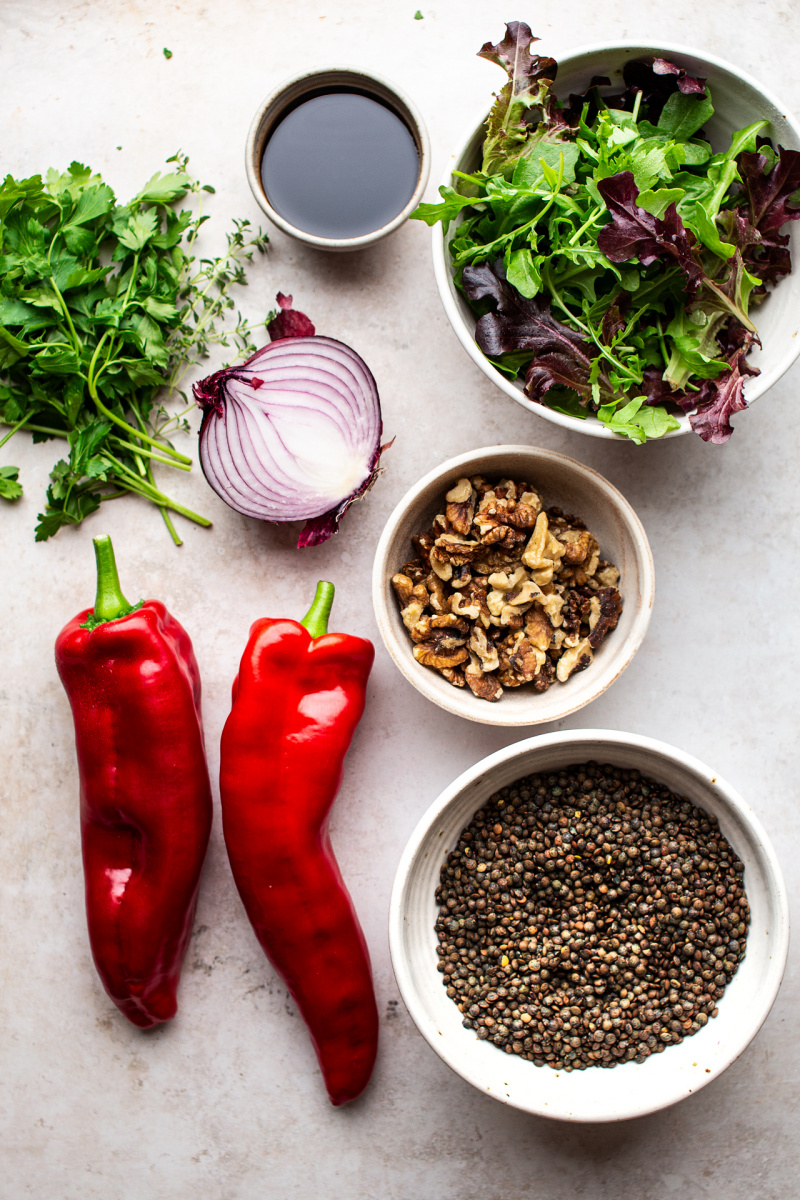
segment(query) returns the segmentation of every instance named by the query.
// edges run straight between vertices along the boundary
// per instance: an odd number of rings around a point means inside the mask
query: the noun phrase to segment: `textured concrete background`
[[[604,697],[563,724],[635,730],[679,745],[717,769],[752,802],[777,846],[792,896],[797,894],[800,832],[797,813],[798,367],[738,421],[735,438],[721,449],[688,437],[637,449],[562,432],[503,398],[468,360],[447,324],[434,286],[427,228],[411,222],[377,249],[333,258],[298,247],[276,232],[241,301],[249,317],[264,315],[278,289],[291,293],[321,331],[352,344],[367,360],[381,387],[386,433],[397,438],[377,488],[347,517],[340,536],[317,550],[296,551],[296,530],[261,526],[228,510],[207,488],[199,470],[168,481],[171,491],[215,520],[210,532],[181,523],[185,546],[175,550],[156,511],[133,498],[110,505],[81,528],[36,546],[32,534],[55,449],[17,438],[0,452],[0,461],[20,464],[26,497],[1,513],[4,651],[0,688],[0,991],[3,1026],[0,1077],[0,1197],[69,1200],[91,1196],[146,1200],[192,1195],[208,1200],[473,1200],[663,1200],[675,1195],[786,1200],[797,1193],[799,1071],[796,952],[770,1019],[749,1049],[718,1082],[669,1111],[614,1127],[566,1126],[510,1111],[464,1084],[428,1049],[399,1004],[386,944],[386,910],[396,860],[417,819],[443,786],[475,759],[514,740],[515,734],[465,725],[425,703],[400,677],[379,645],[366,716],[355,738],[333,822],[334,843],[371,946],[382,1022],[382,1046],[374,1081],[361,1101],[340,1112],[329,1107],[305,1029],[257,946],[235,893],[216,821],[175,1023],[143,1036],[116,1014],[93,973],[85,932],[71,720],[53,664],[53,637],[69,617],[94,599],[92,536],[107,530],[114,538],[125,590],[162,597],[191,633],[203,675],[208,751],[214,776],[231,680],[251,622],[256,616],[302,614],[318,577],[337,583],[335,627],[377,638],[368,594],[372,553],[384,521],[407,487],[440,460],[481,444],[525,440],[564,451],[605,473],[630,499],[647,527],[658,571],[656,609],[646,642],[624,677]],[[206,245],[217,254],[232,216],[261,220],[242,170],[245,135],[259,99],[280,79],[305,67],[340,62],[370,67],[402,85],[425,115],[433,143],[432,198],[450,151],[502,81],[498,70],[474,56],[483,41],[501,38],[504,19],[527,18],[548,53],[597,39],[663,38],[717,53],[762,79],[797,113],[800,106],[795,52],[799,4],[741,0],[620,0],[613,6],[570,0],[522,11],[473,0],[292,0],[228,0],[223,4],[142,0],[5,0],[0,7],[1,168],[19,177],[78,160],[91,164],[126,198],[180,146],[199,176],[215,185]]]

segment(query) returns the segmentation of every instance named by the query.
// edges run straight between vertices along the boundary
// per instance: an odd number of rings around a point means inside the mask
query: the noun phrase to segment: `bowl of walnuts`
[[[531,446],[509,445],[475,450],[443,463],[412,487],[390,516],[377,547],[373,571],[373,603],[381,636],[396,666],[414,687],[444,710],[480,723],[514,727],[556,721],[599,697],[628,665],[646,634],[654,599],[654,563],[643,526],[626,498],[599,473],[562,454]]]

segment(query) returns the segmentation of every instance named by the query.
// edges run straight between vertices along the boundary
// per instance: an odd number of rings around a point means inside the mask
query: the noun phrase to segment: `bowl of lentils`
[[[775,853],[753,810],[720,776],[686,753],[653,739],[617,731],[579,730],[537,736],[499,751],[467,770],[434,802],[413,833],[398,868],[390,906],[390,949],[400,993],[419,1031],[447,1064],[465,1080],[502,1103],[536,1114],[571,1121],[616,1121],[652,1113],[685,1098],[718,1077],[748,1046],[772,1008],[786,964],[789,930],[786,889]]]

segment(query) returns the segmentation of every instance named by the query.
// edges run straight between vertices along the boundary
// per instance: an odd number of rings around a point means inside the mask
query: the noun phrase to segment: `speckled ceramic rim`
[[[637,42],[621,42],[612,44],[595,43],[559,54],[557,48],[551,51],[559,66],[559,78],[582,60],[622,53],[632,58],[656,55],[686,63],[690,69],[706,77],[711,70],[735,80],[759,95],[762,102],[759,111],[770,118],[775,138],[786,148],[800,150],[800,125],[774,94],[746,72],[714,55],[681,45],[647,46]],[[445,311],[456,335],[469,356],[482,372],[508,396],[536,415],[565,428],[595,437],[620,440],[620,435],[614,433],[592,415],[583,420],[556,411],[527,398],[519,385],[503,376],[480,351],[474,339],[475,320],[457,293],[451,277],[447,246],[458,222],[444,235],[440,224],[432,227],[432,247],[435,278]],[[747,381],[746,394],[749,405],[761,397],[784,375],[800,354],[800,328],[794,314],[795,333],[785,340],[787,348],[778,359],[758,376]],[[449,161],[443,184],[452,185],[452,172],[477,153],[483,138],[484,112]],[[783,306],[789,306],[795,314],[800,313],[800,283],[796,271],[779,283]],[[680,426],[659,441],[692,432],[688,415],[677,416]],[[800,251],[800,231],[793,222],[789,231],[794,260]],[[751,355],[758,366],[758,350]]]
[[[364,248],[384,238],[400,226],[418,204],[427,182],[430,166],[430,149],[427,131],[420,115],[413,103],[399,88],[378,76],[353,67],[336,66],[303,73],[286,80],[268,95],[259,107],[250,128],[246,147],[245,162],[248,181],[256,201],[271,221],[285,233],[311,246],[330,251],[339,252]],[[290,224],[269,203],[261,181],[260,166],[265,144],[272,129],[289,107],[308,93],[334,86],[348,86],[372,94],[386,103],[403,119],[413,136],[419,157],[419,178],[412,197],[392,221],[376,230],[356,238],[330,239],[308,233]]]
[[[598,698],[625,671],[645,637],[652,611],[655,583],[652,555],[643,525],[625,497],[598,472],[563,454],[532,446],[508,445],[481,448],[452,458],[431,471],[406,493],[387,521],[375,553],[372,586],[373,604],[380,635],[397,668],[420,693],[446,711],[478,723],[514,728],[557,721]],[[582,518],[593,532],[600,534],[599,522],[617,542],[617,549],[600,535],[601,550],[620,567],[623,614],[618,627],[601,646],[589,668],[563,684],[555,684],[542,694],[531,688],[509,689],[496,704],[477,698],[467,689],[456,689],[438,673],[414,661],[411,640],[401,620],[390,577],[410,558],[410,534],[420,532],[439,510],[444,493],[460,475],[478,474],[526,478],[536,487],[542,475],[554,482],[541,488],[545,504],[558,504]],[[558,484],[559,493],[550,490]],[[613,560],[620,553],[622,561]]]
[[[753,810],[727,782],[697,759],[661,741],[630,733],[590,729],[557,732],[534,737],[498,751],[468,769],[443,791],[420,820],[400,858],[390,902],[389,938],[392,961],[400,993],[416,1026],[433,1049],[458,1075],[489,1096],[524,1111],[567,1121],[617,1122],[657,1111],[693,1094],[715,1079],[745,1050],[767,1017],[776,998],[785,969],[789,942],[789,915],[785,883],[773,847]],[[600,1068],[568,1073],[537,1067],[517,1056],[503,1054],[461,1026],[461,1015],[446,994],[437,967],[435,890],[442,862],[457,842],[462,829],[493,792],[530,773],[553,770],[590,760],[640,770],[718,817],[722,831],[745,866],[744,884],[752,911],[745,958],[721,999],[719,1015],[693,1036],[640,1064],[629,1062],[610,1070]]]

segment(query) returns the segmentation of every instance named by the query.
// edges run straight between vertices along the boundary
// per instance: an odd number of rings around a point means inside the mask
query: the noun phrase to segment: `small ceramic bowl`
[[[762,118],[770,121],[768,133],[775,144],[800,151],[800,125],[769,90],[738,68],[709,54],[676,45],[647,46],[632,42],[612,45],[592,45],[559,56],[555,93],[560,98],[585,91],[593,76],[609,76],[611,93],[621,91],[623,66],[630,60],[661,57],[685,67],[689,74],[707,79],[716,111],[706,130],[710,141],[717,151],[729,146],[732,133]],[[433,255],[436,283],[448,318],[462,346],[484,374],[506,394],[532,412],[557,425],[595,437],[619,438],[592,413],[584,419],[557,412],[526,397],[522,381],[505,378],[485,357],[474,340],[476,316],[454,284],[448,247],[463,217],[453,222],[445,235],[440,224],[433,227]],[[774,293],[752,311],[763,346],[752,350],[747,361],[760,369],[761,375],[747,380],[746,397],[749,405],[759,398],[791,367],[800,352],[800,268],[780,281]],[[451,186],[453,170],[469,172],[478,167],[485,129],[482,119],[451,157],[443,183]],[[800,261],[800,222],[789,222],[781,232],[789,235],[793,263]],[[672,437],[691,432],[688,416],[679,415],[680,427],[665,436]]]
[[[396,666],[415,688],[446,711],[476,722],[507,727],[528,726],[561,719],[599,697],[627,667],[644,638],[649,623],[654,597],[654,568],[648,540],[640,520],[620,492],[596,471],[554,451],[527,446],[511,445],[479,449],[451,459],[429,473],[404,496],[388,520],[377,547],[373,569],[373,603],[380,634]],[[600,646],[590,666],[563,683],[555,682],[544,692],[536,692],[531,685],[506,690],[497,703],[478,698],[469,689],[451,686],[438,671],[420,664],[413,658],[413,643],[402,621],[391,579],[413,556],[411,536],[428,530],[435,515],[444,510],[444,497],[460,477],[478,475],[526,480],[540,492],[545,507],[556,506],[581,518],[599,542],[601,555],[619,569],[623,611],[617,626]]]
[[[392,961],[401,995],[416,1026],[431,1046],[454,1071],[485,1094],[524,1111],[569,1121],[611,1122],[640,1116],[662,1109],[694,1093],[719,1076],[747,1047],[768,1015],[780,986],[788,954],[789,922],[786,890],[779,863],[762,827],[751,808],[724,780],[696,759],[662,742],[633,734],[599,730],[572,730],[538,736],[506,748],[476,763],[444,791],[422,817],[402,855],[391,896],[389,933]],[[516,1055],[507,1054],[462,1026],[462,1015],[447,995],[437,968],[436,893],[441,865],[474,814],[494,792],[530,773],[552,771],[589,761],[637,769],[718,818],[721,830],[744,865],[744,885],[752,913],[745,957],[719,1002],[719,1014],[695,1034],[640,1063],[627,1062],[610,1069],[595,1068],[566,1072],[538,1066]]]
[[[331,67],[301,74],[285,81],[269,94],[258,108],[248,134],[245,158],[247,178],[256,201],[273,224],[292,237],[320,249],[339,252],[364,248],[382,239],[399,227],[419,203],[427,181],[430,167],[430,149],[427,131],[420,115],[413,103],[399,88],[378,76],[355,68]],[[261,164],[268,137],[290,109],[306,98],[333,89],[355,91],[373,97],[391,109],[405,124],[413,137],[419,160],[419,173],[415,189],[409,200],[391,221],[379,228],[357,237],[333,238],[314,235],[292,224],[273,208],[266,194],[261,176]]]

